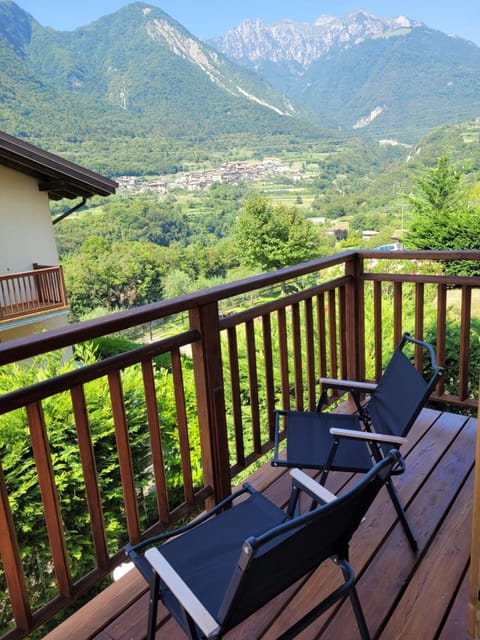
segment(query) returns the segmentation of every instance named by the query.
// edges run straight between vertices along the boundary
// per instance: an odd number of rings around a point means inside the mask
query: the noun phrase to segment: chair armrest
[[[162,580],[199,627],[203,632],[207,638],[214,637],[220,632],[220,626],[218,623],[197,597],[179,575],[157,547],[153,547],[146,550],[145,556]]]
[[[374,391],[377,387],[376,383],[361,382],[357,381],[337,379],[331,378],[320,378],[320,384],[325,387],[329,388],[338,389],[344,389],[346,390],[353,389],[360,392],[363,391],[368,393]]]
[[[408,439],[404,437],[375,433],[374,432],[362,431],[332,427],[330,430],[330,435],[358,439],[368,441],[372,441],[395,444],[401,445],[407,443]]]
[[[297,484],[311,495],[319,498],[322,502],[327,503],[331,502],[337,498],[337,496],[318,483],[304,472],[297,468],[295,468],[290,470],[290,474]]]

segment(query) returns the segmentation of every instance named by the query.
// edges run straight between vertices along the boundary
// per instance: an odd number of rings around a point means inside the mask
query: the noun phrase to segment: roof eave
[[[39,183],[40,190],[48,192],[50,200],[59,200],[64,198],[73,199],[79,197],[89,198],[95,195],[107,196],[115,193],[118,183],[110,179],[33,145],[23,140],[14,137],[4,132],[0,132],[0,163],[37,179]]]

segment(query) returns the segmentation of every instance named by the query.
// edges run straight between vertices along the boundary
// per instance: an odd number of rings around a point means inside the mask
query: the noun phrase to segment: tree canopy
[[[425,169],[423,174],[417,178],[417,188],[415,192],[406,196],[412,207],[413,213],[409,228],[404,238],[404,244],[407,249],[432,250],[472,250],[480,248],[480,208],[471,201],[461,183],[462,174],[452,164],[445,155],[438,159],[436,166]],[[445,265],[445,270],[451,273],[463,274],[478,272],[478,266],[471,263],[464,263],[460,272],[460,264],[455,262]]]
[[[276,207],[265,197],[259,196],[248,200],[239,214],[234,232],[238,251],[241,252],[243,262],[252,267],[267,271],[273,270],[292,265],[317,257],[321,254],[320,249],[320,236],[314,224],[310,221],[304,218],[296,207],[288,208],[282,205]]]

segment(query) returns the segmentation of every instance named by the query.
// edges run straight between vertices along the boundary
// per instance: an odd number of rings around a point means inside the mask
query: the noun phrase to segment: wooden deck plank
[[[409,441],[417,443],[417,447],[407,457],[407,468],[404,474],[395,480],[402,499],[405,503],[417,492],[430,469],[427,463],[437,459],[455,438],[467,419],[461,416],[453,416],[431,412],[427,420],[423,418],[416,423],[412,429]],[[351,546],[351,557],[357,576],[360,576],[397,520],[397,516],[387,492],[382,491],[370,509],[363,523],[356,533]],[[330,580],[334,580],[338,569],[334,566],[317,571],[310,579],[308,585],[292,605],[297,618],[308,611],[309,595],[319,600],[327,594]],[[287,625],[293,613],[289,610],[274,622],[265,636],[265,640],[274,640]],[[303,631],[302,638],[317,638],[318,631],[331,615],[327,613],[309,630]],[[415,557],[407,543],[403,529],[399,528],[398,541],[402,553],[414,561]],[[353,617],[349,615],[350,624],[348,628],[355,628]],[[332,638],[341,632],[337,630],[333,632]],[[347,602],[345,606],[350,612],[350,606]],[[434,419],[434,428],[429,427]]]
[[[451,610],[449,611],[439,636],[437,640],[458,640],[466,637],[466,629],[468,617],[469,580],[470,576],[468,567],[464,575],[459,589],[456,594]]]
[[[460,582],[465,572],[465,559],[469,552],[470,546],[471,518],[471,500],[473,493],[473,473],[471,473],[467,481],[463,486],[444,522],[430,545],[402,597],[396,606],[382,634],[387,638],[433,638],[441,626],[445,611],[449,607]],[[424,611],[425,615],[410,615],[415,611]]]
[[[465,478],[471,471],[474,455],[473,441],[475,436],[475,422],[472,420],[467,422],[448,450],[440,459],[406,512],[419,543],[419,551],[416,555],[410,549],[401,526],[397,523],[358,581],[358,591],[370,631],[374,637],[382,631],[383,626],[394,610],[399,598],[414,575],[432,538],[437,534],[439,524],[447,514]],[[343,626],[351,627],[353,618],[350,607],[344,605],[322,636],[322,640],[333,640],[341,636]],[[459,422],[450,414],[443,414],[442,419],[446,426]],[[355,552],[358,541],[355,537],[352,546],[352,560],[357,567]],[[425,465],[433,461],[423,457]],[[387,640],[391,640],[391,636],[381,634]],[[436,633],[435,629],[430,637],[434,638]],[[428,640],[426,635],[422,640]],[[422,611],[421,616],[427,615]]]
[[[133,603],[131,607],[116,618],[113,622],[103,629],[100,633],[95,635],[95,640],[129,640],[132,638],[142,638],[146,636],[147,626],[147,618],[144,612],[148,611],[149,601],[149,594],[147,593]],[[157,620],[160,627],[166,625],[170,619],[170,615],[163,605],[159,605],[158,609]],[[182,638],[183,634],[178,629],[178,637]]]
[[[380,492],[351,543],[351,559],[357,573],[359,593],[372,636],[375,640],[393,640],[400,638],[430,640],[463,640],[466,636],[468,588],[468,571],[471,507],[471,481],[475,450],[476,421],[462,416],[425,409],[420,415],[411,431],[408,444],[401,449],[406,458],[406,472],[394,480],[421,548],[418,554],[412,552],[386,491]],[[147,585],[134,569],[46,636],[43,640],[145,640],[148,605]],[[226,640],[273,640],[325,594],[337,577],[338,568],[329,561],[308,577],[298,582],[226,636]],[[358,631],[349,601],[333,608],[298,636],[300,640],[358,640]],[[252,474],[248,481],[279,505],[285,505],[290,491],[290,478],[286,469],[274,468],[267,464]],[[160,605],[157,639],[184,640],[185,635]],[[342,491],[354,480],[350,474],[332,473],[327,483],[331,490]]]
[[[45,636],[43,640],[64,640],[69,637],[76,640],[93,638],[99,630],[117,619],[123,611],[127,611],[147,590],[147,586],[142,576],[137,571],[132,571],[110,586],[76,612],[60,625]]]

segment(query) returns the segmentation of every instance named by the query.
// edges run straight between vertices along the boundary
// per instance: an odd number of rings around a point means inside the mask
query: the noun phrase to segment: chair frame
[[[368,410],[369,402],[363,402],[366,396],[374,397],[379,384],[375,383],[329,378],[320,378],[321,393],[314,413],[322,414],[324,407],[328,405],[328,395],[331,390],[340,391],[342,395],[349,392],[354,402],[362,429],[330,427],[329,432],[332,437],[332,443],[325,463],[321,465],[302,464],[298,459],[291,462],[280,456],[280,424],[282,417],[287,419],[292,412],[287,410],[275,410],[275,429],[273,466],[279,466],[321,469],[320,484],[324,485],[331,470],[335,470],[333,464],[338,447],[343,439],[364,443],[369,449],[372,459],[372,464],[379,462],[384,456],[383,446],[391,446],[399,448],[408,441],[406,435],[444,373],[444,369],[437,364],[435,351],[429,343],[414,337],[405,331],[395,351],[402,351],[407,342],[426,350],[429,355],[432,373],[426,385],[423,397],[402,430],[404,435],[393,435],[376,432],[373,422]],[[388,478],[385,484],[412,549],[417,552],[418,545],[392,480]],[[398,475],[406,471],[403,457],[391,475]]]
[[[359,511],[361,518],[401,457],[397,450],[393,450],[376,465],[353,487],[341,496],[336,496],[299,469],[290,469],[293,486],[297,492],[303,491],[320,506],[316,510],[295,516],[295,505],[291,500],[285,513],[286,520],[258,535],[247,537],[239,551],[238,565],[218,613],[219,620],[206,608],[162,553],[162,545],[170,539],[185,534],[198,527],[212,517],[222,518],[222,512],[227,508],[236,509],[232,502],[246,494],[250,496],[262,495],[247,483],[240,489],[191,523],[172,531],[145,540],[135,545],[127,545],[126,553],[150,585],[150,598],[147,640],[155,640],[158,603],[165,588],[174,596],[182,611],[181,625],[190,639],[219,638],[252,613],[231,624],[231,609],[235,610],[236,598],[239,588],[241,598],[243,581],[248,573],[251,563],[255,562],[257,552],[274,543],[281,545],[285,535],[294,530],[300,531],[318,519],[324,524],[324,517],[334,517],[342,503],[344,512],[348,504],[349,513],[354,500],[365,491],[369,492]],[[344,582],[281,635],[278,640],[289,640],[295,637],[335,603],[348,595],[352,605],[362,640],[370,640],[369,632],[355,586],[355,574],[348,557],[348,540],[344,541],[344,532],[339,540],[332,545],[337,549],[332,559],[342,571]],[[346,525],[351,537],[359,524],[358,513],[353,517],[355,524]],[[330,556],[319,554],[318,566]],[[298,574],[291,583],[298,579]]]

